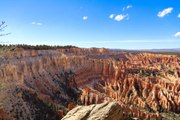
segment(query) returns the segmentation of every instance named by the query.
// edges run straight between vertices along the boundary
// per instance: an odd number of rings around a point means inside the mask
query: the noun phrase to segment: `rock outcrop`
[[[118,103],[113,102],[107,103],[109,102],[105,102],[105,103],[89,105],[90,106],[79,106],[68,112],[66,116],[61,120],[125,120],[129,119],[125,112],[123,112],[123,108],[122,110]]]

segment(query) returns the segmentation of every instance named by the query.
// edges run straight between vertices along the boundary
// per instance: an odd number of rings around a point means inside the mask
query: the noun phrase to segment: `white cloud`
[[[133,7],[132,5],[128,5],[125,7],[123,7],[122,11],[124,11],[129,9]]]
[[[31,22],[32,25],[36,24],[36,22]]]
[[[129,9],[132,8],[132,5],[129,5],[125,8]]]
[[[173,8],[172,7],[168,7],[170,8],[167,8],[159,12],[158,12],[157,16],[161,18],[172,12]]]
[[[81,19],[86,20],[88,19],[88,16],[82,16],[84,17]]]
[[[36,25],[39,26],[44,25],[42,23],[38,22],[31,22],[32,25]]]
[[[42,24],[43,23],[38,23],[35,25],[37,25],[41,26]]]
[[[114,20],[118,21],[122,21],[124,19],[128,17],[128,14],[124,15],[122,14],[118,14],[120,15],[116,15],[114,19]]]
[[[180,12],[177,17],[180,18]]]
[[[174,34],[174,37],[180,37],[180,32],[178,32]]]
[[[115,15],[113,14],[112,14],[108,17],[111,19],[113,19]]]

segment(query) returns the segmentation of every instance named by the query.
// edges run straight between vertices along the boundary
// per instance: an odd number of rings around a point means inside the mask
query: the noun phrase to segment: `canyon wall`
[[[9,115],[9,118],[15,118],[20,117],[24,119],[30,119],[26,117],[33,119],[40,117],[40,113],[36,115],[36,113],[41,112],[49,107],[55,107],[55,111],[67,109],[66,108],[69,102],[76,102],[78,96],[81,92],[78,88],[79,86],[90,82],[90,80],[97,78],[97,79],[101,78],[102,73],[105,65],[109,63],[112,64],[111,62],[98,59],[89,58],[82,54],[90,53],[93,54],[100,54],[102,50],[98,51],[93,49],[85,51],[83,50],[79,52],[79,49],[75,49],[67,50],[63,49],[53,50],[26,50],[19,48],[14,51],[1,57],[0,71],[0,75],[1,85],[0,98],[2,109],[2,113],[5,113]],[[111,66],[107,66],[110,71],[107,75],[111,76],[113,72]],[[57,116],[53,110],[51,112],[53,116]],[[31,99],[33,98],[35,103],[30,103]],[[45,106],[42,108],[37,108],[40,106]],[[47,112],[43,114],[48,114]],[[45,115],[45,117],[49,115]]]

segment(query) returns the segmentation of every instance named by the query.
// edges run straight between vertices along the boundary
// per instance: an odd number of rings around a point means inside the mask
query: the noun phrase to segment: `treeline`
[[[10,45],[0,44],[0,49],[6,49],[19,48],[28,49],[39,50],[43,50],[58,49],[68,49],[73,48],[77,48],[79,47],[69,45],[65,46],[61,46],[57,45],[53,46],[47,45],[28,45],[24,44]]]

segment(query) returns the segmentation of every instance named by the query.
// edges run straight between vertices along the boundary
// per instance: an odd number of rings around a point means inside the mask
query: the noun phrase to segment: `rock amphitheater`
[[[47,50],[42,50],[24,49],[19,47],[0,56],[0,119],[14,120],[41,120],[56,120],[60,119],[67,120],[93,120],[97,119],[106,120],[111,119],[111,120],[152,119],[162,120],[180,119],[180,57],[175,55],[167,55],[144,53],[135,53],[118,51],[114,51],[102,48],[103,49],[91,48],[87,49],[79,48],[66,48]]]

